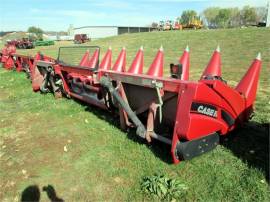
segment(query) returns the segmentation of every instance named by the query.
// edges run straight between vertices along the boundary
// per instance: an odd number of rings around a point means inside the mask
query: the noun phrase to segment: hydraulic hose
[[[137,128],[136,133],[139,136],[143,138],[145,138],[146,132],[146,130],[143,124],[132,110],[128,104],[122,98],[118,92],[113,86],[109,78],[104,76],[100,78],[100,84],[104,87],[108,89],[111,94],[119,104],[126,112],[129,118],[130,118]]]

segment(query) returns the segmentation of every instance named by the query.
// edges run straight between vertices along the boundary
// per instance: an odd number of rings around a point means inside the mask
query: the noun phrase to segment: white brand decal
[[[216,117],[217,117],[217,111],[213,109],[206,107],[202,105],[200,105],[197,110],[198,112],[209,116]]]

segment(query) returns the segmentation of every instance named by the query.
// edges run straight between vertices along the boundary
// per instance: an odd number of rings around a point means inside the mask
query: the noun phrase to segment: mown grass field
[[[270,201],[269,182],[269,133],[270,111],[270,29],[247,28],[246,29],[210,30],[171,32],[159,32],[123,35],[90,42],[89,45],[100,45],[103,56],[108,46],[112,46],[114,59],[118,54],[122,46],[126,47],[128,56],[127,60],[129,65],[139,47],[143,44],[145,52],[145,70],[149,66],[159,46],[163,45],[165,52],[165,72],[168,73],[170,63],[176,61],[188,43],[191,50],[191,79],[198,80],[211,55],[217,44],[221,46],[223,77],[230,85],[235,86],[246,71],[258,52],[262,53],[263,63],[256,104],[256,112],[250,123],[232,133],[214,150],[204,155],[174,166],[170,159],[169,148],[156,142],[149,146],[133,135],[132,131],[128,134],[121,131],[118,126],[118,121],[108,113],[72,100],[64,99],[55,100],[51,94],[32,93],[30,81],[26,79],[24,74],[0,69],[0,201],[18,201],[26,188],[32,185],[37,185],[41,191],[42,186],[52,185],[58,196],[66,201],[151,201],[158,200],[141,192],[140,185],[143,177],[155,174],[163,174],[171,178],[177,179],[188,187],[179,200],[188,201]],[[21,50],[22,54],[34,54],[39,50],[45,54],[56,57],[59,46],[72,44],[69,42],[64,42],[48,47],[39,47],[33,50]],[[41,201],[49,201],[46,192],[41,192]]]

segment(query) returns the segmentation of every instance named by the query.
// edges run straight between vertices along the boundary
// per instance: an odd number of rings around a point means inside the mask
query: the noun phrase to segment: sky
[[[200,14],[205,8],[214,6],[221,7],[237,7],[241,8],[246,5],[254,6],[258,7],[267,5],[267,0],[106,0],[76,0],[74,1],[64,0],[0,0],[0,31],[26,31],[29,26],[36,26],[47,31],[66,31],[71,23],[75,27],[95,25],[110,26],[145,26],[149,25],[153,22],[158,22],[161,20],[174,20],[179,16],[180,16],[183,10],[191,9],[196,11]]]

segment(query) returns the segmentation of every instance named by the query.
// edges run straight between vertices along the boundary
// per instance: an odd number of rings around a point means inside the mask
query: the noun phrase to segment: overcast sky
[[[25,31],[28,27],[33,25],[41,28],[44,30],[53,30],[58,31],[62,30],[66,31],[71,23],[75,27],[90,25],[111,25],[134,26],[141,26],[150,25],[153,20],[157,22],[161,20],[172,19],[172,20],[181,15],[182,10],[192,9],[200,13],[206,8],[211,6],[228,7],[237,7],[241,8],[245,5],[256,6],[267,6],[267,0],[182,0],[99,0],[47,0],[0,0],[0,31],[17,30]]]

